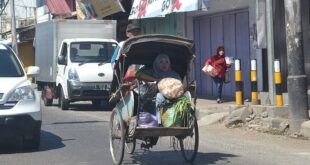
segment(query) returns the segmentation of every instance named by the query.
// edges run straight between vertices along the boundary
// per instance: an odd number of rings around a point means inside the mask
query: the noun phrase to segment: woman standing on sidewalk
[[[231,65],[230,64],[226,64],[225,57],[225,50],[223,46],[219,46],[217,49],[217,51],[216,55],[211,58],[210,57],[207,61],[206,59],[205,65],[210,65],[214,67],[218,74],[216,76],[212,77],[214,82],[216,86],[216,91],[217,91],[216,95],[217,99],[217,103],[222,103],[222,92],[223,84],[225,80],[225,73],[227,69],[231,67]]]

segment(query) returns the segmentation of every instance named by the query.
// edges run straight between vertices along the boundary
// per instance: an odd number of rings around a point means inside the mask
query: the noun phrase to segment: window
[[[24,76],[24,73],[22,68],[17,58],[11,50],[2,45],[0,45],[0,77],[20,77]]]
[[[108,42],[77,42],[71,44],[70,53],[70,58],[72,62],[110,62],[115,49],[117,46],[117,44],[116,43]]]

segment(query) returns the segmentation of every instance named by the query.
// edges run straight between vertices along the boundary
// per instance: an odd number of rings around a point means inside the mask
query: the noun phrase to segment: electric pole
[[[288,86],[289,108],[289,117],[290,129],[292,132],[296,132],[300,131],[301,125],[303,122],[308,120],[308,112],[307,107],[308,109],[307,94],[307,77],[305,74],[304,62],[303,45],[302,20],[301,22],[301,0],[285,0],[285,9],[286,31],[287,52],[288,70],[288,80],[287,78]]]
[[[15,52],[17,55],[18,53],[17,39],[16,26],[15,11],[14,0],[9,0],[11,1],[10,5],[11,19],[11,24],[12,40],[12,48]]]
[[[276,95],[274,80],[274,32],[273,27],[274,29],[273,20],[273,0],[266,0],[266,16],[267,34],[267,39],[268,63],[268,81],[269,99],[271,104],[274,105],[275,103],[275,93]]]

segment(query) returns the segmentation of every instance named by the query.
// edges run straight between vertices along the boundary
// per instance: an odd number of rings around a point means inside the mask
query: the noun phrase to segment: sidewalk
[[[201,127],[213,124],[220,123],[225,121],[226,123],[232,121],[232,122],[237,121],[242,121],[243,123],[247,123],[251,126],[258,127],[262,127],[270,129],[277,129],[283,131],[288,128],[288,107],[278,107],[266,105],[253,105],[249,102],[245,102],[245,105],[236,105],[234,101],[227,101],[220,104],[217,103],[216,100],[199,98],[198,97],[196,106],[198,122],[199,127]],[[303,135],[306,137],[310,137],[310,120],[302,124],[301,133]]]
[[[220,104],[217,103],[216,100],[206,99],[197,98],[197,103],[196,105],[198,122],[199,126],[203,126],[213,124],[220,122],[224,120],[224,118],[228,116],[230,111],[236,107],[235,102],[231,101],[224,102]]]

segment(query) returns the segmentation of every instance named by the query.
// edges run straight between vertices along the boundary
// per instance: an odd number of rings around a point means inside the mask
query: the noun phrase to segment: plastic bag
[[[161,106],[160,110],[161,116],[161,122],[164,127],[186,127],[188,123],[189,113],[190,113],[191,105],[190,99],[183,95],[183,96],[172,102],[168,102]]]
[[[158,121],[156,116],[148,112],[140,112],[139,115],[138,126],[142,128],[149,128],[158,127]]]
[[[229,70],[226,70],[225,72],[224,83],[226,84],[230,83],[230,77]]]

